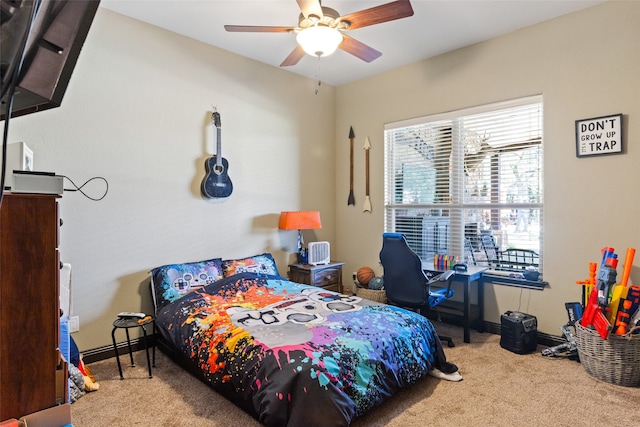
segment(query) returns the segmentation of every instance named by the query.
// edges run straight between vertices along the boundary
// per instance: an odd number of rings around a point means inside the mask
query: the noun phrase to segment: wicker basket
[[[618,385],[630,387],[640,386],[640,335],[622,336],[610,334],[607,340],[602,340],[597,331],[583,327],[579,322],[575,322],[578,352],[581,363],[588,374],[599,380]]]
[[[374,290],[357,286],[355,286],[356,295],[362,298],[377,302],[383,303],[387,303],[386,293],[384,289],[378,290]]]

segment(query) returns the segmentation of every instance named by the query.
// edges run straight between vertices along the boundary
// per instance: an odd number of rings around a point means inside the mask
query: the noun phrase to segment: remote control
[[[123,318],[130,318],[134,317],[139,318],[145,318],[146,316],[146,314],[145,313],[137,312],[120,312],[118,315],[118,317]]]

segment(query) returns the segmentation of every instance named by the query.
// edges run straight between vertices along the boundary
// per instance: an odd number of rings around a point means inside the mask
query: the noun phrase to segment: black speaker
[[[535,351],[537,346],[537,317],[524,313],[512,311],[507,311],[501,317],[501,338],[500,343],[501,347],[518,354],[525,354]]]

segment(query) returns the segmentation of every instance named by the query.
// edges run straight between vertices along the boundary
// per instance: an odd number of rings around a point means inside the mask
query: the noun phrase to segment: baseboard
[[[111,345],[82,351],[83,359],[84,363],[88,364],[111,358],[115,356],[113,346]],[[539,345],[551,347],[566,343],[566,340],[561,337],[539,332],[537,334],[537,341]],[[485,332],[497,335],[501,335],[501,324],[485,321],[483,324]],[[132,351],[140,351],[145,349],[144,338],[131,339]],[[126,342],[117,344],[118,354],[127,354],[128,351]],[[148,343],[151,346],[151,337],[147,337]]]
[[[82,351],[82,359],[85,364],[88,364],[115,357],[114,349],[112,345],[109,345]],[[133,352],[144,350],[145,346],[144,337],[139,338],[130,339],[131,347]],[[117,344],[118,355],[128,354],[128,349],[126,341]],[[149,346],[153,344],[152,338],[150,335],[147,339],[147,343]]]

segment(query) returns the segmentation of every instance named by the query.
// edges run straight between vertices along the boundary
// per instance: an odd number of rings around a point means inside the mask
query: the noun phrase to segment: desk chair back
[[[380,253],[380,258],[384,271],[384,281],[386,294],[389,301],[398,306],[415,309],[432,308],[454,295],[451,285],[455,273],[452,269],[430,279],[426,275],[422,268],[422,261],[408,245],[405,236],[399,233],[384,233],[382,249]]]
[[[455,272],[450,270],[440,274],[429,280],[422,268],[422,261],[408,245],[405,236],[399,233],[384,233],[380,258],[384,271],[384,283],[387,299],[391,304],[410,309],[422,314],[423,309],[435,308],[439,304],[453,296],[453,290],[451,286]],[[453,342],[450,337],[439,336],[441,340],[446,340],[449,346],[453,347]]]
[[[396,305],[413,309],[428,306],[429,294],[427,284],[428,280],[422,269],[422,261],[409,247],[403,234],[396,233],[384,233],[380,258],[384,272],[385,291],[389,300]]]

